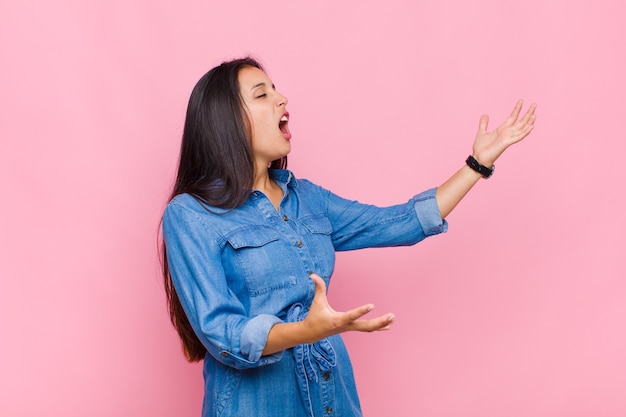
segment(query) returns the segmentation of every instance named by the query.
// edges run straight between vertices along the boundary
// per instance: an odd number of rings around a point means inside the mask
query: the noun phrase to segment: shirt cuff
[[[251,362],[256,362],[260,360],[263,351],[266,345],[269,332],[274,325],[283,322],[278,317],[267,314],[262,314],[253,318],[245,325],[241,334],[240,345],[241,354]],[[282,351],[269,356],[277,356],[272,362],[278,361],[282,356]]]
[[[414,206],[417,216],[419,222],[422,227],[425,236],[430,236],[442,233],[447,232],[448,228],[448,222],[442,219],[436,199],[436,188],[432,188],[417,195],[413,198],[414,202]]]

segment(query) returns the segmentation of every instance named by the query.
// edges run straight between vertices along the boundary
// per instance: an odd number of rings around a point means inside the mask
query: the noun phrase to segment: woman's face
[[[238,78],[241,96],[243,100],[245,110],[250,124],[249,128],[251,143],[255,161],[256,167],[267,167],[272,161],[282,158],[290,152],[291,146],[290,142],[291,134],[288,128],[289,115],[286,110],[287,98],[277,92],[271,80],[263,71],[255,67],[244,67],[239,71]]]

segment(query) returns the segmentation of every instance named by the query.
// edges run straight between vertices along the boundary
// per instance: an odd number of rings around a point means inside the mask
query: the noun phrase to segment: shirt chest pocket
[[[244,276],[250,296],[253,297],[296,286],[296,278],[290,251],[291,250],[275,229],[261,226],[236,231],[226,238],[234,253],[235,266],[238,275]]]

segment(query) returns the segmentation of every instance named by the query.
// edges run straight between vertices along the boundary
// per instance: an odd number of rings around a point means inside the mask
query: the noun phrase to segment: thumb
[[[324,280],[316,274],[311,272],[310,277],[313,281],[315,284],[315,296],[317,296],[319,292],[320,293],[325,296],[326,292],[326,285]]]
[[[480,119],[479,124],[479,132],[483,133],[487,132],[488,124],[489,120],[489,116],[485,114],[483,114]]]

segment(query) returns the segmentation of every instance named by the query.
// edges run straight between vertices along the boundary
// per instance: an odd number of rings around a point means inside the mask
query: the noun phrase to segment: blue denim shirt
[[[282,187],[284,195],[278,212],[263,193],[253,190],[248,201],[238,208],[230,210],[204,206],[187,194],[178,195],[167,205],[163,220],[163,232],[174,286],[191,324],[207,351],[204,363],[205,393],[202,416],[360,416],[361,412],[350,361],[341,337],[337,335],[311,345],[304,345],[262,357],[269,330],[277,323],[302,320],[313,298],[315,286],[308,274],[315,272],[329,284],[335,264],[335,252],[362,248],[413,245],[426,237],[447,231],[447,223],[441,219],[433,189],[417,195],[404,204],[381,208],[344,199],[306,180],[298,179],[288,170],[270,170],[271,177]]]

